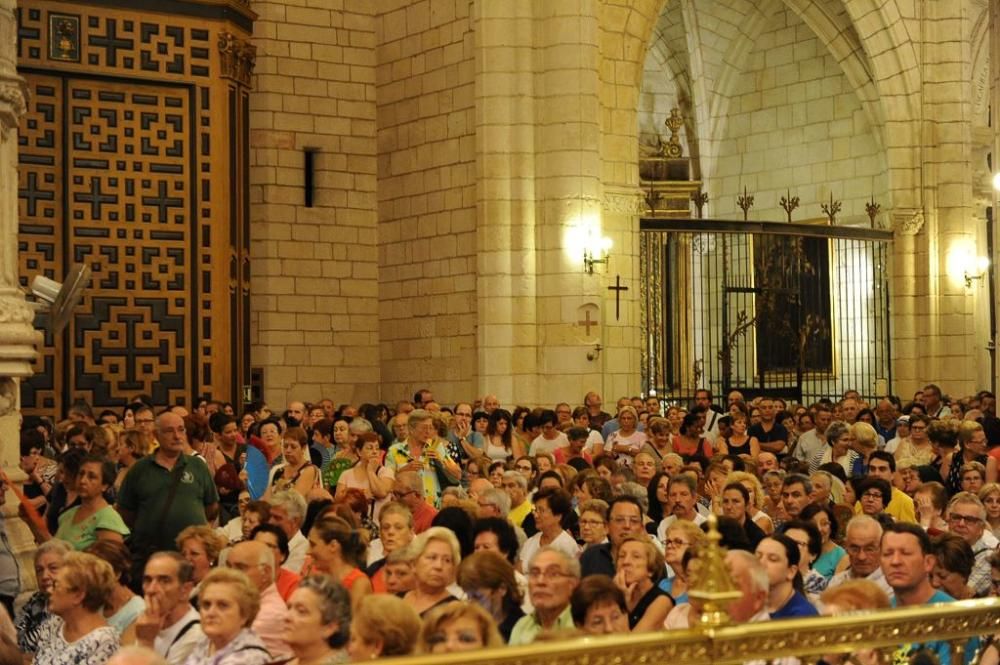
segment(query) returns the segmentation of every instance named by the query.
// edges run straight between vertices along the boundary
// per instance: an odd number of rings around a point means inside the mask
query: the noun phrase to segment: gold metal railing
[[[456,665],[460,663],[481,663],[493,665],[628,665],[645,663],[671,665],[723,665],[797,657],[803,664],[816,662],[822,656],[832,654],[851,654],[863,650],[880,650],[879,662],[892,662],[887,656],[901,645],[946,641],[951,645],[951,665],[962,665],[968,639],[1000,633],[1000,598],[989,598],[922,607],[857,613],[847,615],[767,622],[733,626],[594,638],[579,638],[465,653],[393,659],[394,665]]]

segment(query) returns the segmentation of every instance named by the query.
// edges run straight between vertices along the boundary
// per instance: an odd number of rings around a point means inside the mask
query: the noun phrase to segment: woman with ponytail
[[[353,608],[357,606],[361,599],[372,592],[372,584],[360,567],[364,565],[368,539],[366,530],[355,528],[348,521],[329,511],[314,523],[309,533],[310,553],[312,560],[312,572],[328,574],[340,583],[350,593]]]
[[[803,594],[803,581],[799,570],[800,552],[799,545],[785,534],[774,534],[760,541],[756,549],[756,555],[767,571],[769,586],[769,593],[766,607],[771,619],[776,619],[817,616],[818,612]]]

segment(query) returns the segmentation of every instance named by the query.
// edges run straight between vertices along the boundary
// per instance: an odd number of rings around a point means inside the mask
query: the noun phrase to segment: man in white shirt
[[[661,543],[665,541],[667,529],[677,520],[687,520],[699,525],[708,519],[697,511],[697,482],[689,474],[680,474],[670,479],[668,486],[668,502],[671,514],[667,516],[661,521],[657,531],[657,537]]]
[[[303,522],[307,506],[304,498],[294,490],[287,490],[274,493],[269,502],[271,507],[270,512],[269,522],[281,528],[289,538],[289,555],[283,567],[297,574],[301,573],[309,547],[308,539],[301,533],[300,528]]]
[[[878,521],[867,515],[856,515],[847,524],[844,544],[850,564],[846,569],[834,575],[826,586],[828,590],[851,580],[866,579],[877,584],[891,599],[894,593],[887,582],[881,567],[881,543],[883,530]]]
[[[792,455],[799,461],[810,462],[817,453],[824,449],[827,444],[825,434],[827,428],[832,420],[832,410],[826,404],[820,403],[814,406],[812,410],[814,428],[800,435]]]
[[[189,599],[194,585],[192,565],[178,553],[173,551],[163,551],[153,554],[147,562],[144,571],[142,585],[145,602],[145,609],[135,622],[136,644],[152,649],[170,665],[181,665],[204,636],[200,624],[200,616],[190,603]]]

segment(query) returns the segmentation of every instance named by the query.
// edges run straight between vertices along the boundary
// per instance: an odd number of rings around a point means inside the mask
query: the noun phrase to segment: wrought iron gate
[[[645,344],[643,352],[643,389],[670,401],[689,398],[697,388],[706,387],[720,395],[736,388],[748,395],[766,394],[805,403],[855,389],[870,399],[887,393],[891,386],[888,281],[889,231],[801,224],[662,219],[641,220],[642,322]]]

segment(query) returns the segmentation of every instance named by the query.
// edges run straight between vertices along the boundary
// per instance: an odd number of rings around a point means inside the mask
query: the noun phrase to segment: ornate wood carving
[[[239,77],[228,77],[218,45],[226,34],[246,53],[246,35],[223,16],[205,18],[205,4],[161,0],[162,7],[179,10],[168,14],[67,3],[26,0],[19,11],[19,67],[28,84],[30,101],[19,132],[20,272],[23,285],[39,272],[59,281],[73,262],[88,262],[94,272],[90,287],[61,341],[47,339],[35,367],[37,374],[21,384],[24,410],[61,415],[72,399],[83,397],[97,406],[119,406],[138,393],[150,394],[157,404],[185,403],[197,394],[237,400],[232,379],[248,351],[242,344],[242,320],[231,315],[235,296],[230,288],[229,256],[245,257],[245,244],[233,228],[244,225],[245,207],[236,201],[248,177],[244,151],[229,150],[235,126],[246,124],[246,106],[230,107],[230,94],[246,94],[253,57],[243,58]],[[184,15],[186,5],[200,5],[201,16]]]

